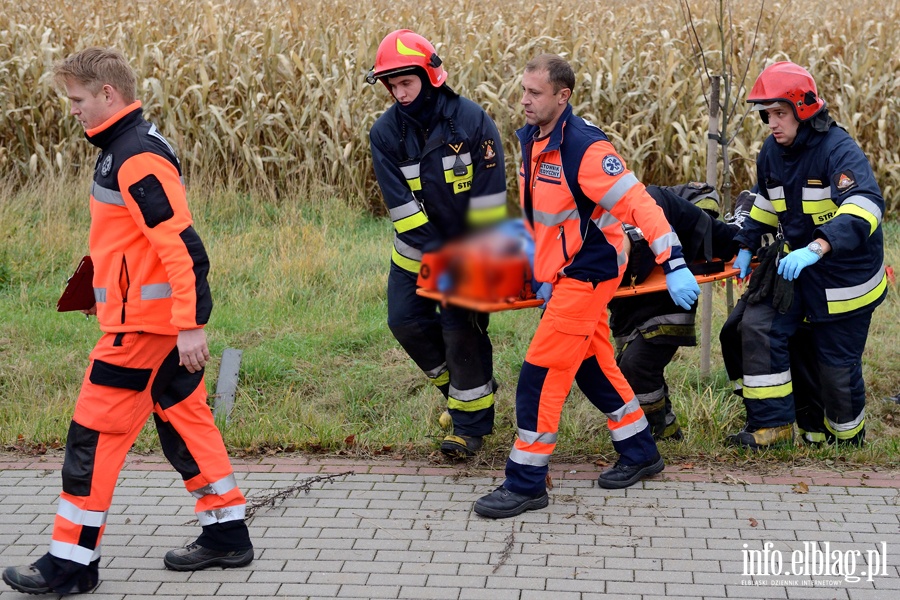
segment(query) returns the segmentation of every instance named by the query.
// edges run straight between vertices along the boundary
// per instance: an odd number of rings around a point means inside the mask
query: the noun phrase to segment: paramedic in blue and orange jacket
[[[696,301],[700,289],[682,257],[681,246],[660,208],[625,164],[600,128],[574,115],[568,102],[576,80],[571,66],[559,56],[544,54],[527,63],[522,81],[526,126],[518,131],[523,159],[519,175],[520,199],[526,224],[531,228],[535,242],[535,279],[553,284],[553,293],[528,350],[520,374],[516,396],[517,438],[507,462],[505,484],[475,502],[475,513],[491,518],[505,518],[547,506],[546,478],[550,457],[555,447],[561,410],[574,380],[596,406],[608,416],[608,426],[620,460],[597,478],[601,488],[625,488],[665,468],[637,398],[615,363],[606,310],[626,267],[622,222],[639,226],[666,275],[667,287],[674,301],[685,310]]]
[[[83,125],[87,140],[99,148],[90,200],[91,223],[89,245],[94,267],[93,285],[96,305],[85,313],[96,314],[103,334],[92,351],[67,437],[61,492],[48,553],[31,566],[6,568],[2,577],[13,589],[30,594],[87,592],[98,586],[101,543],[117,479],[128,452],[152,412],[165,456],[180,473],[187,491],[196,498],[195,511],[203,532],[193,544],[168,552],[162,561],[168,569],[190,571],[216,566],[239,567],[253,561],[253,550],[245,520],[246,501],[236,483],[224,443],[209,408],[203,374],[209,355],[204,328],[213,306],[206,277],[210,265],[203,243],[191,224],[179,162],[171,146],[155,127],[143,118],[140,100],[136,100],[136,76],[122,54],[112,49],[87,48],[54,65],[54,75],[70,101],[72,114]]]

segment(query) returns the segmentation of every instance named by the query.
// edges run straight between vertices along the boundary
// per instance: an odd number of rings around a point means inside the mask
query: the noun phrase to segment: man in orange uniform
[[[527,63],[523,77],[523,99],[527,125],[518,131],[523,159],[519,175],[520,198],[526,223],[532,229],[535,242],[535,279],[553,284],[553,294],[530,345],[520,373],[516,397],[518,436],[507,462],[505,484],[475,502],[474,512],[490,518],[506,518],[548,505],[545,480],[556,441],[561,409],[574,380],[591,395],[593,403],[606,413],[614,447],[621,456],[614,466],[601,474],[597,482],[604,488],[625,488],[665,468],[638,400],[614,361],[606,308],[619,284],[627,261],[623,246],[623,222],[639,226],[666,275],[667,287],[675,303],[685,309],[695,302],[700,289],[681,255],[681,245],[658,205],[628,169],[600,128],[574,115],[568,102],[576,80],[571,66],[559,56],[544,54]]]
[[[5,569],[3,579],[13,588],[24,593],[77,593],[91,590],[99,584],[100,545],[117,478],[127,454],[152,411],[165,455],[182,476],[187,491],[197,498],[195,510],[203,532],[193,544],[166,553],[163,564],[172,570],[197,570],[213,566],[236,567],[248,564],[254,555],[245,520],[246,501],[236,483],[222,438],[207,404],[203,368],[210,358],[204,328],[213,306],[206,278],[210,263],[201,240],[193,228],[178,158],[161,133],[142,117],[141,103],[136,100],[136,77],[125,58],[116,50],[88,48],[54,65],[54,75],[70,101],[72,114],[83,125],[87,139],[100,149],[91,192],[90,253],[93,261],[95,306],[85,313],[96,314],[103,334],[93,350],[68,433],[60,498],[48,553],[31,566]]]

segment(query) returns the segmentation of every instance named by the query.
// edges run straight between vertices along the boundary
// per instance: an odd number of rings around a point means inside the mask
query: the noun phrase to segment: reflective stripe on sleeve
[[[95,182],[92,185],[91,193],[92,197],[98,202],[106,204],[125,207],[125,202],[121,192],[102,187]]]
[[[837,211],[837,215],[848,214],[862,218],[870,223],[870,236],[882,222],[883,214],[879,207],[874,202],[863,196],[855,195],[845,199]]]
[[[605,210],[610,211],[633,186],[639,183],[635,175],[629,172],[621,176],[617,182],[608,190],[599,203]]]
[[[829,314],[842,314],[863,307],[879,299],[887,287],[887,280],[884,265],[867,281],[859,285],[840,288],[826,288],[825,292]]]

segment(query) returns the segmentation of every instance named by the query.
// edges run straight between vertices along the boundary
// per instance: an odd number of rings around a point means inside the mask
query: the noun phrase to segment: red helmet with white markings
[[[369,72],[366,79],[371,84],[380,79],[387,86],[386,78],[412,71],[416,68],[421,68],[427,75],[428,79],[433,87],[438,88],[446,82],[447,72],[442,66],[442,62],[436,53],[434,46],[424,37],[406,29],[400,29],[390,33],[383,39],[378,48],[374,67]]]
[[[753,109],[760,111],[764,122],[768,122],[765,110],[773,107],[773,103],[782,102],[790,104],[796,118],[801,122],[809,120],[821,111],[826,105],[825,101],[818,96],[816,84],[810,73],[802,67],[789,61],[783,61],[775,63],[764,69],[757,79],[748,96],[747,102],[755,104]]]

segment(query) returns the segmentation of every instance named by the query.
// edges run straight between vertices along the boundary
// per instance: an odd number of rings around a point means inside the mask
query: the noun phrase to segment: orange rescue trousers
[[[187,491],[196,497],[195,511],[203,532],[197,541],[203,546],[218,550],[242,550],[252,547],[244,520],[246,501],[236,483],[224,443],[208,406],[203,371],[191,373],[178,364],[177,337],[136,332],[104,334],[92,351],[69,431],[62,474],[63,486],[48,553],[36,565],[50,586],[61,594],[96,583],[101,540],[117,479],[129,450],[152,412],[165,456],[181,475]]]
[[[512,492],[534,496],[543,493],[551,455],[555,448],[561,412],[574,380],[593,404],[607,415],[609,428],[614,446],[624,464],[635,465],[651,460],[657,453],[645,416],[634,393],[616,364],[608,326],[607,305],[620,282],[616,279],[593,283],[562,277],[554,287],[553,295],[530,344],[519,378],[516,396],[517,437],[507,462],[505,487]]]

